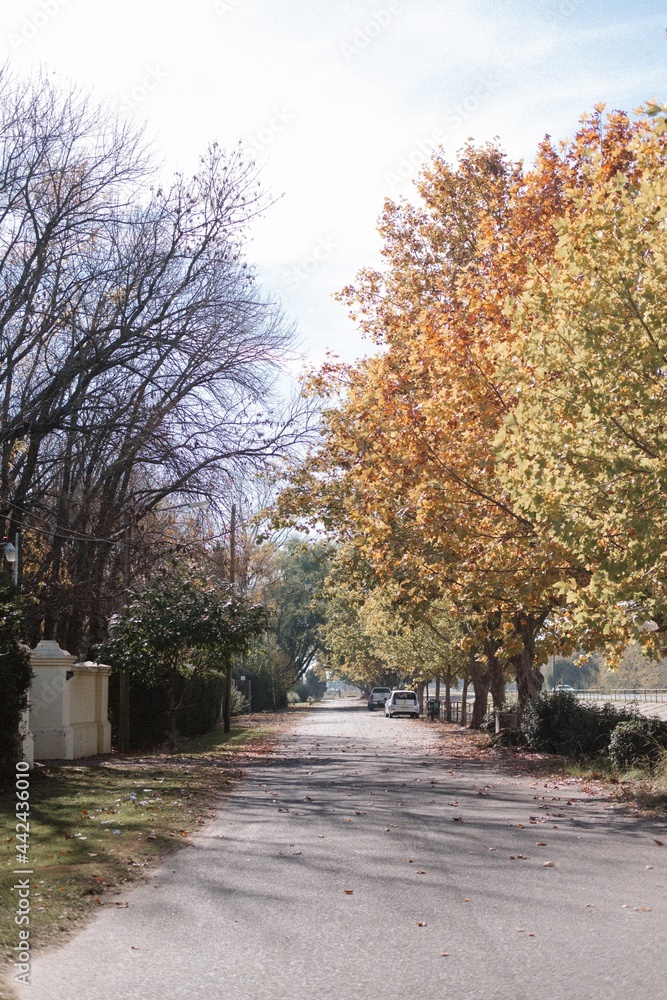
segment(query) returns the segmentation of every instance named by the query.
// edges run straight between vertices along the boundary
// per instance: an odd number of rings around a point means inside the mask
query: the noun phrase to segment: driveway
[[[454,728],[410,719],[390,719],[346,703],[318,706],[281,739],[274,756],[253,765],[217,817],[188,848],[172,858],[146,884],[126,893],[127,908],[111,907],[61,949],[34,959],[31,985],[19,994],[32,1000],[356,1000],[432,998],[466,1000],[622,1000],[667,997],[664,962],[667,939],[667,837],[663,826],[633,815],[578,783],[532,778],[511,763],[468,757],[469,738]]]

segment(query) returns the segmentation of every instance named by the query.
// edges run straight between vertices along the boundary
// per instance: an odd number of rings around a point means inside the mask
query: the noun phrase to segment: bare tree
[[[170,188],[149,187],[151,164],[138,135],[100,113],[77,94],[60,95],[46,80],[23,84],[0,77],[0,262],[1,442],[0,499],[7,529],[30,528],[42,541],[28,545],[23,579],[39,600],[32,618],[33,634],[43,629],[78,652],[99,635],[118,585],[117,542],[127,520],[137,525],[168,497],[215,498],[239,469],[260,466],[308,433],[300,403],[271,409],[275,378],[290,346],[291,333],[274,304],[262,298],[243,253],[247,223],[266,207],[254,166],[214,145],[201,159],[197,174],[188,181],[178,174]]]

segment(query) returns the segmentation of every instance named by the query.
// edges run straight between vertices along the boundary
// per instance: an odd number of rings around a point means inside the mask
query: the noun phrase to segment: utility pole
[[[224,698],[223,713],[223,732],[226,734],[231,731],[231,707],[232,685],[232,663],[231,654],[229,654],[226,666]],[[235,583],[235,572],[236,550],[235,540],[236,522],[236,504],[232,502],[230,526],[230,563],[229,582],[233,591]]]
[[[128,671],[122,670],[119,676],[119,715],[118,750],[122,753],[129,753],[129,712],[130,690],[130,677]],[[131,533],[131,525],[126,514],[123,518],[124,525],[123,538],[123,586],[124,592],[123,603],[125,615],[127,613],[129,602],[129,568]]]

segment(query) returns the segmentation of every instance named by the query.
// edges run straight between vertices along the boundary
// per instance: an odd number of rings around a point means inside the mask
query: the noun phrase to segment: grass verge
[[[30,948],[57,944],[101,906],[120,905],[116,897],[123,887],[142,878],[163,856],[186,845],[193,832],[215,813],[213,808],[241,773],[244,760],[270,752],[272,739],[285,724],[285,718],[260,716],[238,720],[227,736],[221,730],[184,742],[175,755],[113,756],[37,766],[30,774],[28,864],[16,863],[22,838],[17,836],[15,792],[0,797],[0,837],[4,847],[0,877],[0,960],[6,977],[18,940],[18,927],[15,921],[19,896],[11,889],[30,870]]]
[[[616,768],[605,758],[583,762],[564,760],[562,769],[571,776],[602,783],[608,787],[617,799],[643,812],[663,817],[667,816],[667,752],[655,767],[635,765],[626,769]]]

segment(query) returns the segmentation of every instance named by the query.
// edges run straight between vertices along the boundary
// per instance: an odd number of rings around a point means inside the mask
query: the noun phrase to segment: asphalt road
[[[376,1000],[427,998],[466,1000],[665,1000],[667,996],[667,835],[658,823],[636,817],[572,782],[558,784],[462,756],[465,736],[452,736],[443,747],[441,726],[411,719],[391,719],[344,703],[317,708],[284,737],[274,757],[254,764],[214,821],[142,886],[127,892],[128,908],[111,907],[61,949],[33,959],[32,984],[19,995],[32,1000]]]

